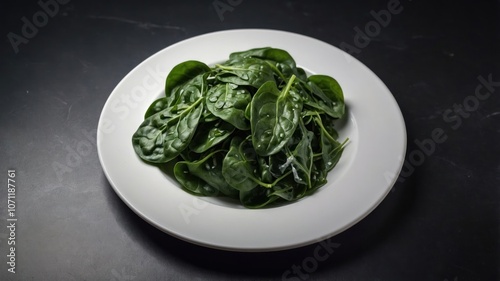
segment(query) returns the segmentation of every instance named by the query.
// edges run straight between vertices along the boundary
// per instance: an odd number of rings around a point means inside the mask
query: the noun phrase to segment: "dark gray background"
[[[288,251],[269,253],[237,253],[212,250],[189,244],[158,231],[135,215],[115,194],[104,176],[98,158],[94,138],[100,113],[108,96],[116,85],[131,69],[154,53],[176,42],[208,32],[236,28],[266,28],[290,31],[314,37],[336,46],[346,43],[356,47],[356,27],[363,29],[374,20],[372,13],[385,9],[390,1],[359,1],[336,3],[332,1],[231,1],[236,6],[220,16],[213,4],[218,1],[93,1],[73,0],[59,7],[59,11],[15,52],[7,34],[11,32],[22,36],[23,16],[30,20],[42,8],[34,1],[2,1],[1,7],[0,122],[0,249],[0,280],[281,280],[284,272],[312,257],[317,244]],[[402,12],[397,14],[354,55],[376,73],[392,91],[404,115],[408,133],[408,164],[419,149],[415,142],[430,138],[434,129],[441,128],[448,138],[420,162],[413,159],[414,172],[409,169],[378,208],[360,223],[329,241],[340,245],[326,260],[319,262],[317,269],[301,279],[354,281],[363,280],[499,280],[499,256],[500,112],[499,1],[470,2],[401,0]],[[17,170],[16,275],[7,272],[7,169]],[[479,83],[478,77],[497,81],[489,90],[491,95],[475,104],[473,96]],[[469,112],[448,113],[467,101]],[[69,169],[61,175],[55,168],[63,165]],[[73,155],[78,148],[80,156]]]

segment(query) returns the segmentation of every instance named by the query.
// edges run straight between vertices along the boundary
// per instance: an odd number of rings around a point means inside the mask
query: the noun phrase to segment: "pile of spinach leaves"
[[[173,174],[182,187],[192,194],[204,196],[225,196],[238,199],[244,207],[260,208],[276,201],[294,201],[312,193],[326,183],[328,172],[334,168],[342,154],[346,141],[340,143],[333,122],[344,115],[345,107],[342,89],[336,80],[326,75],[307,75],[296,63],[290,54],[284,50],[267,47],[232,53],[227,61],[210,67],[200,61],[186,61],[175,66],[166,78],[165,95],[152,103],[145,114],[145,119],[132,137],[133,146],[137,154],[146,162],[164,167],[173,167]]]

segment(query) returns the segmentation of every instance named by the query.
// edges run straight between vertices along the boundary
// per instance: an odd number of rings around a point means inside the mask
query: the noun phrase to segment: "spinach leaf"
[[[204,76],[202,74],[211,71],[209,67],[203,63],[196,61],[186,61],[175,66],[171,71],[167,77],[165,89],[165,97],[162,97],[154,101],[147,110],[144,117],[146,119],[153,115],[162,111],[164,116],[169,116],[171,117],[176,114],[171,112],[176,108],[170,108],[172,105],[181,103],[183,97],[190,97],[192,96],[188,93],[190,84],[195,84],[195,80],[203,80]],[[168,111],[164,111],[166,109],[171,109]],[[187,87],[183,87],[187,85]]]
[[[173,100],[169,100],[168,107],[165,109],[172,113],[169,114],[173,115],[177,115],[197,101],[205,96],[208,88],[206,80],[207,74],[200,74],[183,84],[179,86],[174,89],[172,97],[176,98]],[[206,112],[205,108],[203,112]]]
[[[239,52],[234,52],[230,54],[229,59],[233,60],[236,59],[242,59],[250,57],[274,61],[287,64],[291,67],[296,67],[295,61],[291,55],[286,51],[281,49],[267,47],[257,48]]]
[[[197,195],[206,196],[216,196],[219,194],[219,190],[210,185],[206,182],[198,177],[193,176],[190,174],[190,170],[188,164],[190,162],[184,161],[180,161],[175,164],[174,169],[174,175],[177,181],[181,184],[182,188],[190,193]]]
[[[345,106],[343,92],[340,86],[336,80],[329,76],[323,75],[313,75],[308,78],[307,84],[311,88],[312,92],[315,97],[315,101],[317,105],[318,109],[322,109],[325,113],[335,118],[340,118],[344,115],[345,111]]]
[[[279,77],[283,78],[287,77],[291,77],[292,75],[299,76],[299,73],[296,66],[296,63],[292,56],[286,51],[281,49],[266,47],[263,48],[256,48],[241,52],[237,52],[230,54],[230,59],[236,60],[234,59],[256,58],[266,60],[278,74]],[[303,77],[302,72],[300,77]]]
[[[206,101],[207,108],[213,115],[226,121],[241,130],[247,130],[251,128],[249,122],[245,117],[245,110],[252,98],[250,92],[246,89],[230,83],[219,84],[208,90]]]
[[[228,138],[235,131],[235,127],[228,123],[221,120],[216,120],[218,121],[200,124],[189,146],[190,150],[197,153],[201,153],[206,151]]]
[[[261,86],[253,98],[251,104],[251,121],[252,141],[256,152],[262,156],[267,156],[278,152],[288,141],[296,129],[302,108],[302,102],[292,85],[296,76],[292,76],[286,86],[280,91],[274,82],[270,81]]]
[[[151,163],[165,163],[170,159],[166,159],[164,152],[164,132],[167,127],[168,117],[159,112],[144,120],[132,137],[132,141],[135,152],[144,160]]]
[[[168,98],[171,94],[174,88],[178,87],[191,80],[195,77],[203,73],[211,71],[210,67],[203,63],[198,61],[191,60],[189,61],[183,62],[175,66],[169,73],[166,79],[165,93]]]
[[[230,83],[238,85],[246,85],[258,88],[266,82],[270,81],[274,81],[274,74],[270,66],[263,60],[252,58],[241,58],[243,59],[230,60],[223,64],[217,64],[215,69],[219,71],[216,76],[221,82]]]
[[[238,196],[239,192],[228,184],[224,179],[222,172],[222,166],[223,160],[227,151],[221,150],[217,150],[210,153],[203,158],[199,160],[191,162],[187,161],[179,161],[174,168],[178,166],[178,170],[182,173],[181,178],[185,173],[186,169],[188,169],[190,176],[199,178],[203,184],[203,182],[216,189],[224,195],[235,198]]]
[[[199,100],[189,107],[184,110],[176,117],[170,119],[168,126],[165,132],[164,143],[164,155],[169,160],[173,159],[188,146],[195,132],[198,125],[201,114],[203,111],[203,98],[200,98]]]
[[[225,180],[235,189],[242,191],[248,191],[254,188],[258,185],[254,171],[256,171],[255,160],[255,156],[252,152],[253,150],[248,142],[236,136],[231,142],[229,150],[223,162],[222,173]]]
[[[273,189],[273,192],[268,196],[277,196],[287,201],[292,201],[297,200],[303,197],[306,193],[308,189],[307,185],[297,183],[292,175],[289,175],[279,182],[276,185]]]
[[[270,166],[264,157],[257,157],[258,164],[258,168],[260,179],[263,182],[273,182],[273,176],[270,169]]]
[[[313,152],[312,148],[311,143],[313,137],[313,133],[307,130],[301,118],[299,124],[300,133],[302,137],[300,141],[296,146],[292,152],[289,147],[286,147],[288,157],[293,159],[291,165],[293,175],[295,182],[305,185],[310,188],[312,186],[311,181],[311,173],[313,161]]]
[[[310,194],[321,187],[327,183],[327,175],[328,171],[327,171],[323,161],[324,160],[320,159],[318,160],[313,162],[311,173],[311,185],[312,187],[308,190],[307,190],[306,194]]]
[[[174,117],[169,118],[164,115],[162,111],[153,115],[145,120],[134,134],[132,138],[133,145],[136,152],[143,160],[153,163],[165,163],[173,159],[179,155],[181,151],[187,147],[196,129],[200,117],[203,110],[203,98],[199,98],[197,102],[183,110],[181,113]]]
[[[324,163],[325,169],[327,172],[333,169],[338,162],[341,156],[346,144],[348,140],[347,138],[343,143],[339,142],[328,133],[322,122],[319,116],[315,118],[315,121],[321,129],[321,139],[322,155],[322,159]]]
[[[303,184],[308,188],[312,188],[311,176],[313,161],[313,151],[312,146],[313,132],[308,131],[302,121],[299,122],[299,126],[294,135],[300,135],[300,139],[296,144],[294,141],[290,141],[282,150],[277,153],[270,156],[270,173],[275,177],[281,177],[286,173],[291,173],[293,176],[294,183]]]
[[[297,77],[302,81],[307,81],[307,74],[304,69],[303,69],[299,67],[297,67]]]
[[[265,206],[270,204],[275,201],[280,197],[276,196],[271,196],[272,190],[268,189],[261,186],[256,186],[255,188],[248,190],[244,191],[240,191],[240,201],[245,207],[254,209],[259,208],[265,207]]]
[[[155,114],[160,112],[164,110],[169,106],[168,101],[169,100],[165,97],[162,97],[153,102],[149,107],[146,112],[144,118],[146,119]],[[168,111],[167,111],[163,114],[166,115],[168,114]]]
[[[286,174],[286,173],[291,171],[290,166],[293,160],[293,158],[292,157],[288,157],[284,149],[274,154],[269,156],[269,171],[272,175],[273,177],[277,178],[281,177]]]

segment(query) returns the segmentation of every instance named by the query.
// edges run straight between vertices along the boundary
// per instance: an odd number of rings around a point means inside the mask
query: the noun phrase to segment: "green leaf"
[[[287,147],[287,156],[292,158],[291,166],[294,179],[297,183],[306,185],[308,188],[312,187],[311,180],[311,174],[313,159],[313,152],[312,148],[311,143],[313,136],[313,132],[308,131],[302,121],[302,119],[300,119],[298,131],[302,137],[299,143],[295,147],[293,151],[290,151],[289,147]]]
[[[252,97],[249,91],[236,85],[229,83],[224,84],[219,84],[211,88],[207,93],[206,104],[208,109],[213,115],[226,121],[241,130],[247,130],[251,128],[249,122],[245,117],[245,110],[247,106],[251,101]]]
[[[279,152],[270,156],[270,171],[274,177],[281,177],[285,174],[291,174],[292,179],[295,183],[304,185],[307,189],[312,187],[311,176],[313,161],[313,152],[311,144],[313,137],[313,132],[307,130],[301,120],[299,126],[294,135],[299,136],[299,142],[291,141]],[[279,181],[277,185],[282,184]],[[292,141],[295,138],[291,138]]]
[[[155,114],[145,120],[134,134],[132,138],[132,143],[137,154],[145,161],[153,163],[165,163],[177,157],[189,144],[194,134],[203,110],[203,98],[199,98],[199,100],[174,117],[170,117],[163,115],[163,111]]]
[[[339,161],[348,139],[347,139],[342,143],[338,142],[335,138],[330,135],[324,126],[321,119],[319,115],[315,119],[315,121],[321,129],[321,140],[322,156],[322,160],[324,163],[325,169],[327,172],[333,169]]]
[[[169,101],[167,109],[170,113],[171,116],[175,116],[205,96],[208,88],[206,80],[206,74],[200,74],[183,84],[173,89],[172,99],[174,97],[176,98]],[[208,110],[204,110],[205,113]]]
[[[190,150],[197,153],[202,153],[213,147],[226,139],[231,136],[235,129],[235,127],[230,124],[219,119],[214,122],[204,123],[200,124],[189,146]]]
[[[282,176],[291,171],[290,166],[290,165],[293,160],[293,158],[287,156],[284,149],[274,154],[269,156],[269,169],[271,174],[276,178],[282,177]]]
[[[268,189],[261,186],[256,186],[255,188],[248,190],[240,191],[240,200],[243,205],[248,208],[262,208],[270,204],[275,201],[280,197],[276,196],[271,196],[272,190]]]
[[[345,112],[345,106],[343,92],[339,84],[336,80],[329,76],[323,75],[313,75],[308,78],[307,85],[312,89],[312,93],[315,97],[316,107],[323,110],[327,114],[335,118],[342,118]]]
[[[182,188],[190,193],[197,195],[206,196],[218,196],[219,190],[210,185],[206,182],[198,177],[192,176],[187,161],[180,161],[175,164],[174,169],[174,173],[176,180],[180,183]]]
[[[203,104],[201,101],[204,99],[200,97],[199,102],[195,103],[180,114],[175,118],[170,119],[165,135],[164,142],[164,155],[169,161],[181,153],[189,144],[194,134],[199,122],[200,117],[203,111]]]
[[[219,80],[226,83],[230,83],[243,86],[251,86],[255,88],[258,88],[265,83],[269,81],[274,81],[274,73],[269,64],[262,60],[253,58],[242,58],[244,59],[230,60],[222,64],[217,64],[216,69],[218,72],[216,77]]]
[[[201,159],[193,162],[185,161],[178,162],[175,166],[179,165],[179,171],[183,171],[181,177],[185,174],[186,168],[189,172],[190,176],[199,178],[203,182],[216,189],[222,193],[222,194],[230,197],[237,198],[239,193],[236,189],[232,188],[224,179],[222,172],[222,165],[224,157],[225,157],[226,151],[222,150],[217,150],[210,153]]]
[[[260,180],[263,182],[273,182],[273,176],[270,169],[270,165],[269,165],[264,157],[258,157],[257,159],[258,169],[260,177]]]
[[[327,171],[323,161],[321,158],[318,160],[313,162],[311,173],[311,186],[312,187],[307,190],[306,195],[310,194],[321,187],[327,183],[327,175],[328,171]]]
[[[263,59],[268,60],[277,61],[275,62],[285,63],[295,67],[296,64],[293,58],[287,51],[280,49],[268,47],[261,48],[256,48],[240,52],[235,52],[231,53],[229,57],[231,60],[247,58],[250,57]]]
[[[279,152],[292,136],[297,126],[302,108],[302,102],[292,85],[295,77],[293,75],[287,85],[280,92],[275,83],[271,81],[264,84],[257,92],[253,98],[251,104],[251,122],[252,139],[253,145],[257,153],[262,156],[267,156]]]
[[[303,69],[299,67],[297,69],[297,77],[302,81],[307,81],[307,75],[304,69]]]
[[[153,115],[162,111],[168,108],[169,105],[168,100],[166,97],[163,97],[156,100],[150,105],[145,114],[144,119],[146,119]],[[167,110],[164,114],[165,115],[167,114]]]
[[[287,201],[292,201],[297,200],[301,198],[306,194],[308,187],[303,184],[298,184],[294,179],[293,175],[289,175],[277,183],[273,188],[273,192],[268,195],[271,196],[277,196]]]
[[[222,173],[225,180],[234,188],[240,191],[247,191],[253,189],[258,185],[255,179],[254,171],[256,171],[255,160],[255,156],[253,153],[253,149],[249,143],[249,142],[238,137],[234,137],[231,143],[230,149],[223,161]]]
[[[198,61],[190,60],[191,61],[186,61],[179,64],[174,67],[169,73],[166,79],[165,93],[168,98],[171,94],[173,89],[184,84],[185,83],[191,80],[195,77],[201,74],[211,71],[210,67],[203,63]]]
[[[274,48],[268,47],[262,48],[256,48],[241,52],[235,52],[230,55],[230,59],[235,60],[239,59],[252,58],[256,58],[264,60],[271,64],[274,69],[283,77],[290,77],[293,75],[299,76],[299,72],[297,70],[296,63],[292,56],[286,51],[281,49]]]

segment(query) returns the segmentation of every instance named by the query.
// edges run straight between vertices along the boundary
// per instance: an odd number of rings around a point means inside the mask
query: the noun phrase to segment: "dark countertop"
[[[111,91],[130,70],[157,51],[184,39],[209,32],[237,28],[266,28],[290,31],[313,37],[348,50],[377,74],[393,93],[404,115],[408,136],[407,163],[398,182],[383,202],[366,219],[329,240],[338,246],[326,260],[318,262],[313,270],[292,273],[287,280],[434,280],[438,281],[499,280],[500,98],[500,10],[498,1],[462,4],[452,1],[357,1],[353,2],[313,1],[131,1],[34,0],[30,1],[4,1],[0,6],[2,21],[0,111],[0,178],[3,183],[0,194],[0,280],[282,280],[283,274],[304,265],[319,244],[286,251],[267,253],[237,253],[207,249],[178,240],[154,228],[134,214],[115,194],[103,173],[96,149],[95,134],[101,110]],[[8,218],[8,170],[16,170],[16,223],[15,236],[16,274],[9,273],[10,234]],[[432,137],[434,130],[441,130],[447,139],[426,152],[419,144]],[[369,27],[369,41],[363,41],[358,32]],[[392,9],[390,19],[381,15]],[[378,14],[380,24],[374,24]]]

